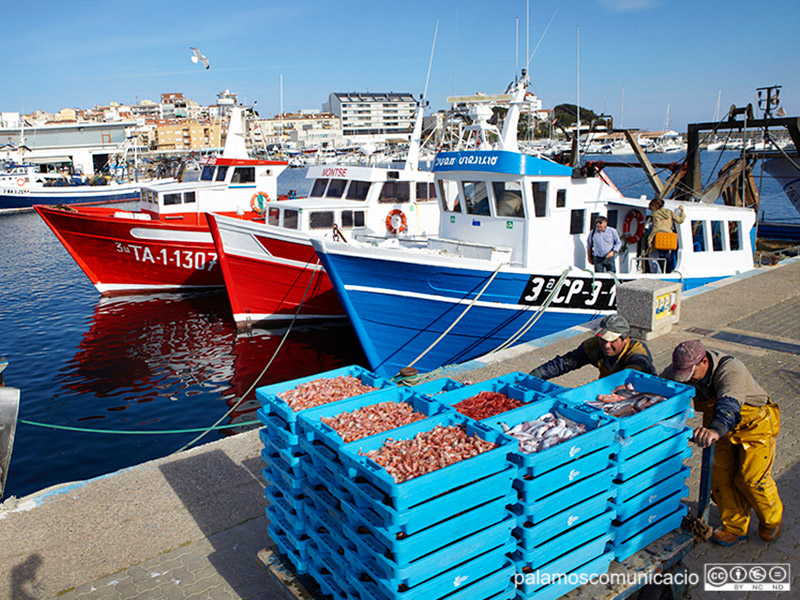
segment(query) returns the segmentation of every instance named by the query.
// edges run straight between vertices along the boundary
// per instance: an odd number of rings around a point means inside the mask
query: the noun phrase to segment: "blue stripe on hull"
[[[490,273],[339,255],[318,253],[357,334],[372,369],[383,376],[392,377],[423,353],[462,313],[468,304],[406,294],[434,295],[468,300],[474,298],[488,280]],[[444,366],[473,359],[492,351],[518,332],[538,308],[516,304],[528,279],[528,274],[510,274],[500,272],[486,291],[451,331],[414,366],[422,373]],[[546,336],[597,318],[603,313],[599,311],[547,310],[516,343],[520,343]],[[721,278],[684,279],[684,290],[692,289]],[[344,289],[343,281],[352,286],[368,286],[372,290]],[[504,302],[510,307],[482,306],[482,302]]]
[[[110,202],[139,199],[139,191],[129,191],[127,192],[103,195],[94,194],[61,196],[56,195],[40,196],[31,194],[27,195],[18,195],[4,194],[0,195],[0,210],[5,209],[31,208],[36,204],[67,204],[97,202]]]

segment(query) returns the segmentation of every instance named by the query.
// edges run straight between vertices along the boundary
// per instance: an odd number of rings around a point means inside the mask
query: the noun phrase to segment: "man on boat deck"
[[[771,402],[766,392],[755,380],[745,365],[737,358],[706,349],[699,340],[689,340],[678,345],[673,352],[672,363],[661,376],[692,385],[696,390],[694,401],[696,408],[703,413],[703,425],[694,432],[694,441],[704,448],[716,442],[712,472],[712,495],[718,507],[723,526],[713,532],[712,541],[723,546],[730,546],[746,540],[752,508],[759,519],[759,537],[768,542],[776,540],[783,531],[782,515],[783,506],[771,471],[776,453],[776,438],[780,429],[780,408]]]
[[[595,223],[595,227],[590,233],[587,240],[587,254],[588,262],[594,266],[596,272],[616,272],[615,256],[621,247],[622,243],[617,232],[613,227],[609,227],[606,216],[597,216]]]
[[[626,319],[619,314],[605,316],[601,321],[596,333],[571,352],[553,359],[532,370],[530,374],[541,379],[548,380],[589,364],[594,365],[599,371],[600,379],[625,368],[656,375],[650,351],[644,343],[630,338],[630,326]]]

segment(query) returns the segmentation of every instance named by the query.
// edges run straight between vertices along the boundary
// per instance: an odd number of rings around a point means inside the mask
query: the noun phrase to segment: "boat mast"
[[[580,129],[581,125],[580,114],[580,34],[580,30],[578,25],[576,38],[577,48],[577,106],[576,139],[575,150],[576,148],[575,157],[575,163],[571,166],[576,167],[580,165]]]
[[[438,31],[439,20],[437,19],[429,62],[424,91],[419,103],[415,122],[410,141],[405,165],[404,169],[416,170],[418,167],[421,143],[423,119],[429,81]]]

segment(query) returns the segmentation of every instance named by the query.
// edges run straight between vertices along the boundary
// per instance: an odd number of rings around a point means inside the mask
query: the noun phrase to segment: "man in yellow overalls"
[[[672,364],[662,373],[663,377],[690,384],[696,389],[695,408],[703,414],[703,425],[694,432],[694,441],[704,449],[716,441],[712,478],[712,495],[718,507],[723,526],[712,533],[712,541],[720,545],[729,546],[746,541],[752,508],[759,519],[759,535],[765,542],[775,541],[783,531],[782,515],[783,507],[771,472],[776,452],[776,438],[780,429],[780,408],[771,402],[767,394],[739,359],[706,349],[699,340],[689,340],[678,345],[673,351]]]
[[[583,342],[574,350],[562,356],[558,356],[534,369],[530,374],[541,379],[550,379],[590,364],[598,369],[600,378],[625,369],[631,369],[655,375],[656,371],[653,365],[651,353],[645,343],[630,338],[631,327],[625,318],[616,313],[602,318],[595,334]]]

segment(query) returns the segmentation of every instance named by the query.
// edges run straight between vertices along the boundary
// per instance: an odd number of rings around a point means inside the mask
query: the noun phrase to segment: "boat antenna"
[[[529,4],[530,4],[529,0],[526,0],[526,57],[528,57],[530,49],[529,46],[530,22],[530,15]],[[529,59],[526,63],[526,71],[529,69]]]
[[[576,37],[577,47],[577,102],[576,111],[577,115],[576,128],[576,144],[575,163],[573,167],[579,166],[580,162],[580,128],[581,124],[580,117],[580,29],[578,24]]]
[[[451,95],[455,95],[455,85],[456,63],[457,37],[458,19],[458,8],[456,8],[455,19],[454,43],[453,58],[452,76],[451,89]]]
[[[519,56],[518,58],[519,50],[519,20],[518,16],[515,20],[515,66],[514,70],[515,82],[517,82],[517,75],[519,71],[518,62],[519,64]]]
[[[529,71],[529,65],[532,59],[539,47],[551,25],[557,14],[559,9],[557,8],[551,18],[548,24],[539,39],[532,53],[528,57],[526,64],[526,70]]]
[[[423,116],[433,59],[438,31],[439,21],[437,18],[435,29],[424,90],[422,97],[419,104],[415,122],[409,145],[405,168],[408,169],[416,170],[418,166],[420,152]]]

